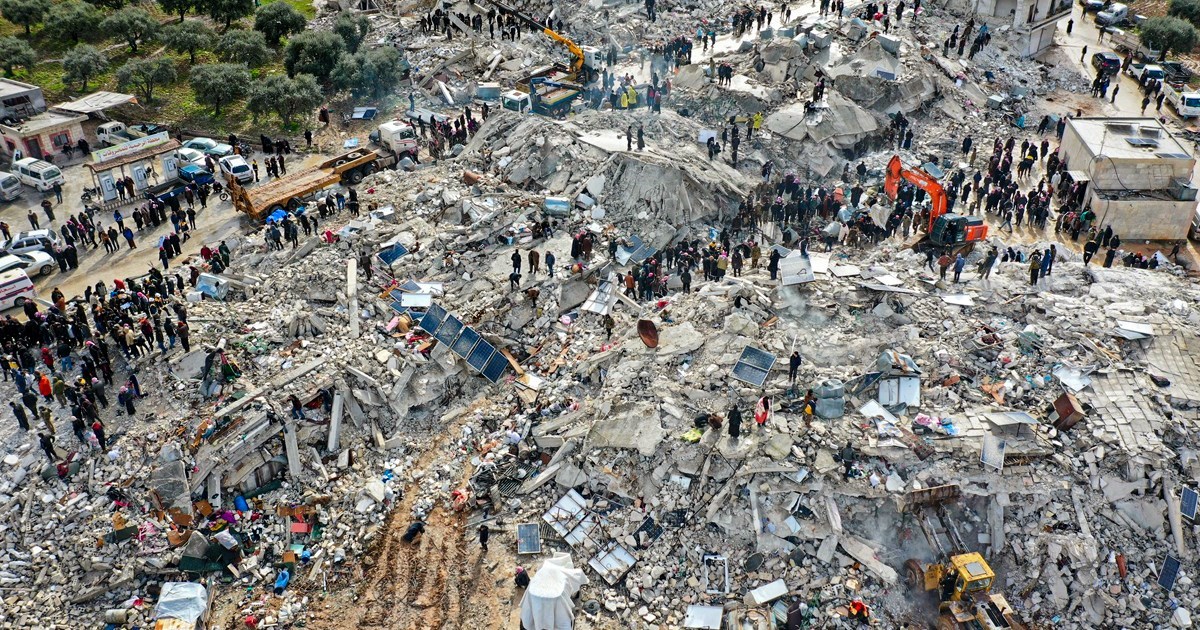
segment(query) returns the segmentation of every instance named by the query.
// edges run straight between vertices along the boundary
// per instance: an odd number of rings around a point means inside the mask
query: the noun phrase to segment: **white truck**
[[[1200,116],[1200,92],[1188,90],[1177,90],[1169,84],[1164,83],[1163,88],[1166,94],[1165,100],[1172,106],[1181,117],[1186,119]]]
[[[1128,74],[1138,81],[1142,81],[1144,77],[1150,80],[1157,80],[1161,81],[1165,79],[1165,70],[1160,66],[1156,64],[1131,64],[1128,70]]]
[[[1142,43],[1139,35],[1117,28],[1109,28],[1108,30],[1113,47],[1117,49],[1131,52],[1148,61],[1156,61],[1162,57],[1162,51],[1154,47]]]
[[[377,130],[369,135],[370,140],[392,152],[396,157],[396,162],[406,157],[415,162],[417,158],[419,147],[415,131],[411,125],[402,121],[391,121],[380,124]]]
[[[102,143],[112,146],[167,130],[162,126],[150,124],[138,124],[128,126],[121,122],[113,121],[97,126],[97,137]]]

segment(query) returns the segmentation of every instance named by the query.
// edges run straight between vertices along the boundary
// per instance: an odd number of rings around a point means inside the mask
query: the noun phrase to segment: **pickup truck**
[[[165,131],[165,127],[146,123],[127,126],[123,123],[114,121],[102,124],[97,129],[97,137],[103,143],[112,146]]]
[[[1162,67],[1156,64],[1131,64],[1128,70],[1128,74],[1140,82],[1143,80],[1143,77],[1153,80],[1164,80],[1166,75]]]
[[[1166,82],[1177,85],[1187,84],[1191,79],[1193,75],[1192,71],[1180,62],[1174,61],[1164,61],[1159,63],[1163,68],[1166,75]]]
[[[1163,86],[1166,95],[1165,99],[1176,111],[1182,118],[1186,119],[1200,116],[1200,92],[1185,89],[1181,90],[1176,89],[1168,83]]]
[[[1141,39],[1136,33],[1132,33],[1122,29],[1114,28],[1109,28],[1110,40],[1114,48],[1125,51],[1133,52],[1141,58],[1148,61],[1156,61],[1162,57],[1162,51],[1153,47],[1142,43]]]

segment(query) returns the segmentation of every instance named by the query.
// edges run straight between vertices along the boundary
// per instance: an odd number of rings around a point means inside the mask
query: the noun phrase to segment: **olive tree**
[[[64,81],[70,83],[77,82],[81,83],[81,91],[86,91],[89,80],[103,73],[109,67],[108,59],[103,53],[93,46],[86,44],[79,44],[65,54],[62,64],[64,71]]]
[[[176,80],[177,74],[171,60],[166,58],[155,58],[151,59],[136,59],[127,63],[117,70],[116,76],[118,84],[122,90],[130,86],[141,95],[148,104],[152,102],[154,90],[160,86],[172,83]]]

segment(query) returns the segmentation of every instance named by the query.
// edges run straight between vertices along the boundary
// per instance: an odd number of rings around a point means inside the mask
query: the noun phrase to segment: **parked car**
[[[1126,21],[1129,15],[1129,7],[1121,3],[1114,3],[1104,10],[1097,13],[1095,20],[1098,25],[1106,26],[1119,25]]]
[[[187,183],[193,183],[198,186],[203,184],[210,183],[214,180],[212,173],[203,167],[192,164],[187,164],[179,169],[179,179]]]
[[[236,178],[239,183],[246,184],[253,182],[253,173],[249,164],[239,155],[231,155],[223,157],[219,160],[219,166],[221,171],[226,175],[226,179]]]
[[[53,257],[42,251],[35,250],[25,253],[0,256],[0,274],[13,269],[21,269],[27,272],[45,276],[51,274],[57,267],[57,263]]]
[[[1122,61],[1121,57],[1115,53],[1111,52],[1098,52],[1092,55],[1091,63],[1101,75],[1106,76],[1116,75],[1120,72]]]
[[[44,252],[50,254],[54,252],[59,240],[57,233],[52,230],[41,229],[19,232],[9,241],[0,244],[0,254],[23,254],[36,251]]]
[[[186,164],[191,164],[203,167],[205,164],[205,158],[206,154],[200,150],[192,148],[180,148],[175,153],[177,158],[181,163],[181,167]]]
[[[1080,4],[1082,4],[1085,11],[1096,12],[1102,11],[1112,4],[1113,0],[1080,0]]]
[[[218,158],[233,154],[233,149],[230,145],[218,142],[210,138],[198,137],[187,141],[183,145],[184,148],[196,149],[208,155]]]
[[[15,200],[20,197],[22,190],[20,178],[10,173],[0,171],[0,201],[6,202]]]
[[[6,310],[10,308],[23,306],[26,301],[36,297],[36,290],[25,271],[18,269],[14,269],[0,274],[0,310]]]

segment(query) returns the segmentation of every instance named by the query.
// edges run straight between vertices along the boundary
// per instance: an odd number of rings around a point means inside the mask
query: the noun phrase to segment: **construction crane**
[[[987,239],[988,227],[982,218],[961,215],[947,212],[948,198],[942,186],[937,180],[921,169],[906,168],[897,154],[892,157],[886,168],[885,191],[893,202],[897,197],[901,179],[908,181],[929,195],[931,204],[928,224],[925,228],[925,235],[913,244],[913,248],[920,248],[927,239],[929,244],[940,247],[950,247],[957,251],[969,251],[975,243]]]
[[[946,508],[947,504],[958,500],[963,494],[957,483],[911,491],[906,496],[903,509],[916,517],[930,545],[938,554],[941,561],[924,565],[915,559],[908,559],[904,565],[906,583],[912,593],[936,592],[939,604],[938,630],[1025,630],[1026,626],[1016,618],[1016,614],[1002,594],[990,592],[996,575],[980,553],[968,551],[961,535]]]
[[[569,70],[569,75],[564,77],[548,77],[554,80],[562,80],[579,82],[585,84],[590,83],[597,76],[600,63],[600,51],[593,47],[579,45],[567,37],[546,26],[529,16],[497,0],[487,0],[503,13],[513,15],[530,27],[538,30],[551,39],[566,46],[573,58]],[[528,83],[526,78],[523,83]]]

